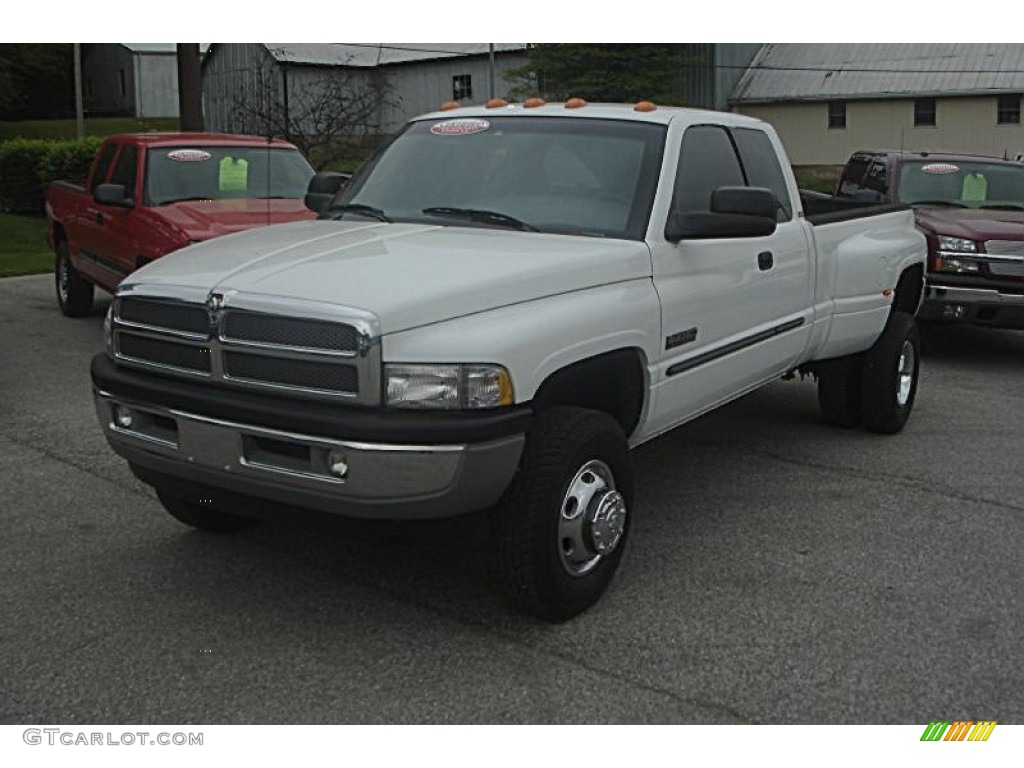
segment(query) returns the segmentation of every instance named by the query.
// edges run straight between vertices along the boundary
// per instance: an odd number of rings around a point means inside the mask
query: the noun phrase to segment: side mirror
[[[328,207],[336,194],[352,176],[348,174],[333,172],[321,172],[314,175],[310,180],[304,200],[305,206],[318,214]]]
[[[133,199],[127,195],[127,190],[123,184],[99,184],[95,189],[93,195],[95,202],[104,205],[127,208],[133,207],[134,203]]]
[[[671,243],[686,239],[747,238],[767,236],[773,234],[777,225],[778,200],[771,190],[751,187],[720,187],[712,193],[710,212],[671,212],[666,225],[665,236]]]

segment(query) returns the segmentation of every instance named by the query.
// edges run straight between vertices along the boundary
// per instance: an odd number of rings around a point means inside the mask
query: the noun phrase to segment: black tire
[[[919,332],[915,320],[910,314],[896,311],[892,313],[881,336],[864,356],[861,384],[861,400],[864,427],[870,431],[886,434],[894,434],[902,430],[913,408],[921,366],[921,345]]]
[[[863,363],[861,355],[853,355],[823,363],[818,372],[818,400],[823,420],[828,424],[844,428],[851,428],[860,426],[862,422],[862,408],[861,385]]]
[[[559,406],[540,413],[528,433],[519,471],[499,505],[492,512],[492,541],[497,575],[507,597],[519,610],[546,620],[560,623],[591,607],[606,590],[622,557],[628,537],[633,493],[632,469],[627,442],[619,424],[607,414],[585,409]],[[592,522],[593,515],[604,517],[612,523],[610,530]],[[605,543],[617,541],[606,553],[596,554],[602,535]],[[575,526],[581,535],[569,539],[561,526]],[[577,513],[563,518],[563,504]],[[587,546],[567,547],[571,541],[587,541]]]
[[[189,501],[158,490],[157,495],[160,502],[168,513],[181,522],[194,528],[205,531],[220,533],[230,533],[249,526],[253,522],[251,519],[232,514],[226,513],[204,503],[196,501]]]
[[[55,251],[55,267],[54,272],[56,293],[59,306],[64,315],[70,317],[80,317],[89,315],[93,309],[94,286],[83,278],[74,268],[70,259],[67,242],[62,239],[57,241]]]

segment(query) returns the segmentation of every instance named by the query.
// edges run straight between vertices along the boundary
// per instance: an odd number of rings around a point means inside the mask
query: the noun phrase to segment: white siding
[[[135,117],[175,117],[179,116],[177,64],[176,54],[149,53],[135,53],[136,86]]]
[[[793,165],[842,165],[854,151],[868,149],[908,149],[955,152],[1014,157],[1024,151],[1024,125],[996,125],[997,98],[992,96],[937,99],[936,127],[913,127],[914,100],[910,99],[847,101],[847,128],[830,130],[827,126],[827,106],[826,102],[759,105],[739,105],[738,112],[768,121],[776,128]]]
[[[280,70],[262,44],[224,44],[218,46],[204,63],[202,70],[204,117],[206,129],[211,132],[252,133],[256,129],[239,112],[239,102],[253,103],[258,97],[258,83],[261,77],[271,84],[280,84]]]

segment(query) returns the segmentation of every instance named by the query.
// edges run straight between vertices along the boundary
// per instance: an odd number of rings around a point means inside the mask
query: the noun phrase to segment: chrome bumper
[[[389,445],[344,441],[253,426],[125,400],[101,391],[94,391],[95,408],[106,437],[113,450],[134,466],[182,482],[164,490],[171,492],[192,486],[225,490],[237,504],[237,496],[347,516],[381,519],[417,519],[453,516],[493,505],[500,499],[516,471],[525,439],[521,434],[484,443],[444,445]]]

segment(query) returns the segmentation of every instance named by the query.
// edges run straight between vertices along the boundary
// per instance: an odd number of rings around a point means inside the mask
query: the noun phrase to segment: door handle
[[[104,223],[104,218],[102,213],[98,212],[95,216],[95,220],[96,224],[102,226]]]
[[[774,264],[774,258],[771,251],[765,251],[758,254],[758,266],[761,271],[766,271],[772,268]]]

